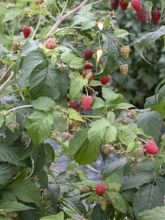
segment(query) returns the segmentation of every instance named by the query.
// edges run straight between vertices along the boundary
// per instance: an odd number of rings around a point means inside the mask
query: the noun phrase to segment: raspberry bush
[[[131,219],[129,220],[162,219],[164,211],[165,158],[164,147],[165,139],[162,132],[165,115],[164,86],[164,79],[155,89],[155,94],[147,99],[144,108],[140,109],[127,101],[123,94],[119,93],[117,87],[113,86],[114,73],[125,78],[130,74],[128,58],[131,59],[131,50],[134,49],[138,51],[140,59],[147,59],[143,52],[165,34],[165,27],[161,26],[151,32],[147,33],[130,44],[128,40],[130,33],[118,26],[114,11],[120,6],[124,14],[130,9],[140,13],[145,12],[147,16],[138,16],[139,20],[151,22],[155,25],[161,24],[164,7],[163,1],[115,1],[69,1],[56,1],[48,0],[26,1],[18,0],[14,2],[7,1],[0,3],[2,9],[0,13],[2,20],[0,54],[0,66],[1,70],[0,81],[0,175],[0,219],[35,220],[69,220],[73,219],[106,220],[111,219],[118,220]],[[112,6],[114,10],[108,10]]]

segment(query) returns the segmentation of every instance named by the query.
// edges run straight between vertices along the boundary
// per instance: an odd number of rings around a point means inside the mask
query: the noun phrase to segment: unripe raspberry
[[[36,4],[38,5],[42,5],[40,4],[44,3],[44,0],[36,0]]]
[[[81,102],[83,110],[89,110],[91,107],[93,100],[91,96],[83,96],[81,100]]]
[[[52,38],[48,38],[44,43],[44,46],[48,49],[53,49],[57,47],[57,43],[55,39],[51,37]]]
[[[103,183],[98,183],[96,186],[96,193],[98,196],[102,196],[106,191],[106,185]]]
[[[121,74],[126,75],[128,74],[128,64],[123,64],[119,66],[120,72]]]
[[[31,32],[31,31],[30,27],[26,26],[24,27],[23,27],[22,31],[24,38],[28,38],[30,36]]]
[[[107,76],[104,76],[100,78],[100,83],[101,81],[102,85],[106,85],[110,80],[110,78],[107,74]]]
[[[68,105],[68,107],[73,109],[77,111],[81,110],[80,109],[80,104],[78,102],[74,101],[70,101]]]
[[[144,148],[148,154],[155,155],[157,154],[159,149],[157,145],[154,140],[150,140],[145,144]]]
[[[84,185],[86,186],[82,186],[81,191],[81,192],[86,193],[90,192],[91,190],[92,192],[92,187],[89,185]]]
[[[128,58],[129,56],[130,51],[130,47],[128,46],[122,46],[120,52],[121,50],[121,56],[124,58]]]
[[[90,81],[94,80],[94,78],[93,74],[91,70],[87,70],[85,71],[84,71],[82,75],[84,79],[85,78],[86,78]]]
[[[101,148],[101,149],[105,155],[108,155],[112,153],[113,151],[114,153],[114,147],[108,144],[104,144],[106,145],[102,145]]]
[[[107,203],[104,201],[103,201],[99,202],[99,203],[101,210],[106,211],[107,207]]]
[[[83,54],[83,56],[86,60],[92,58],[93,55],[93,51],[89,50],[85,50]]]
[[[119,0],[120,6],[124,12],[127,8],[128,6],[128,0]]]
[[[90,63],[88,62],[84,64],[84,69],[93,71],[94,69],[93,65]]]

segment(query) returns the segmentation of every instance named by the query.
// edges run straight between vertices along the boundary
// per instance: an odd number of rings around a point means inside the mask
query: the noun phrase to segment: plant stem
[[[67,145],[66,145],[58,139],[56,138],[58,137],[53,136],[49,137],[56,142],[58,143],[56,144],[58,144],[63,148],[65,153],[69,152],[68,151],[68,149]]]
[[[18,106],[8,110],[9,111],[7,111],[2,114],[5,116],[11,113],[11,112],[15,111],[19,109],[27,108],[31,108],[34,106],[30,105],[24,105],[22,106]]]
[[[12,71],[10,76],[9,77],[0,87],[0,93],[1,93],[7,88],[11,81],[14,75],[14,72]]]
[[[40,26],[41,22],[41,14],[39,17],[39,21],[38,22],[35,30],[32,37],[31,38],[31,39],[35,39],[34,38]]]

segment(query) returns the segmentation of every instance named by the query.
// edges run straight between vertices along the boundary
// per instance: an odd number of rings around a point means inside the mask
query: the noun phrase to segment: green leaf
[[[82,69],[83,67],[84,61],[83,59],[78,57],[72,53],[70,52],[66,52],[68,53],[63,53],[61,56],[62,61],[67,64],[68,64],[70,68],[75,69]]]
[[[96,109],[105,107],[105,105],[104,100],[98,97],[97,96],[94,100],[94,101],[92,105],[92,109]]]
[[[19,202],[15,201],[4,201],[6,202],[0,201],[0,209],[3,209],[5,213],[6,212],[22,211],[32,209],[34,208],[25,205]]]
[[[45,61],[46,58],[44,54],[39,51],[32,51],[32,52],[27,55],[28,56],[23,57],[22,67],[20,73],[20,77],[18,83],[19,87],[24,88],[28,82],[29,78],[30,75],[35,68]]]
[[[41,64],[35,67],[30,75],[29,84],[29,88],[30,94],[33,99],[35,99],[41,96],[47,96],[53,99],[54,100],[58,99],[60,95],[60,93],[59,89],[60,85],[58,85],[56,78],[57,78],[57,74],[55,71],[55,66],[50,66],[48,62],[48,60],[44,60]]]
[[[12,165],[5,164],[1,164],[0,167],[0,186],[4,186],[3,187],[16,175],[17,168]]]
[[[80,101],[78,100],[80,99],[82,95],[81,90],[82,92],[83,87],[88,85],[88,80],[83,78],[83,77],[79,75],[75,75],[71,78],[70,93],[70,97],[74,100]]]
[[[75,157],[75,161],[79,163],[81,165],[91,164],[91,163],[96,161],[98,158],[100,150],[100,146],[99,143],[92,143],[87,140],[89,139],[86,139],[84,143],[82,145],[78,152],[76,153]]]
[[[72,155],[76,153],[77,153],[77,152],[83,144],[85,141],[87,137],[87,130],[85,129],[81,129],[83,130],[78,131],[73,137],[70,141],[69,146],[69,154]]]
[[[151,183],[150,182],[153,178],[153,176],[151,172],[143,171],[144,172],[140,172],[130,175],[126,176],[123,183],[122,188],[124,190],[135,188],[137,188],[147,183]]]
[[[58,213],[60,214],[52,215],[40,218],[40,220],[64,220],[64,213],[62,212]]]
[[[119,194],[121,193],[111,191],[109,194],[109,196],[113,198],[114,200],[114,202],[112,204],[113,207],[119,211],[126,214],[127,212],[127,206],[125,201],[121,195]]]
[[[92,220],[108,220],[109,218],[105,212],[101,210],[101,209],[99,205],[96,205],[93,210],[92,215]]]
[[[162,123],[162,119],[159,113],[154,111],[145,111],[145,112],[138,114],[136,120],[139,128],[141,128],[144,132],[146,134],[153,137],[156,141],[158,141],[161,133]]]
[[[129,153],[133,151],[135,147],[135,142],[130,142],[127,147],[127,153]]]
[[[4,118],[1,114],[0,116],[0,129],[3,125],[4,121]]]
[[[111,143],[115,141],[117,136],[117,131],[116,127],[112,126],[111,125],[108,129],[107,127],[104,138],[105,143]]]
[[[134,142],[134,141],[136,138],[137,136],[135,131],[134,133],[134,129],[133,131],[132,126],[128,125],[124,126],[125,125],[119,127],[119,132],[118,136],[120,141],[124,144],[128,146],[130,143]]]
[[[160,206],[162,207],[158,207],[150,210],[143,211],[143,212],[139,214],[140,218],[140,220],[164,220],[165,216],[165,206]]]
[[[114,35],[116,38],[120,38],[125,39],[130,33],[127,31],[123,29],[115,29],[114,34]]]
[[[44,141],[49,135],[54,122],[53,114],[51,113],[46,113],[38,111],[33,112],[28,118],[27,125],[26,124],[27,131],[30,136],[32,139],[34,143],[34,144],[38,144],[38,145]]]
[[[22,11],[22,9],[16,8],[11,8],[13,9],[8,9],[6,13],[4,15],[3,21],[2,22],[4,23],[8,21],[12,20],[16,17],[20,15],[21,15]]]
[[[152,209],[156,207],[164,205],[164,195],[159,186],[160,185],[156,185],[150,184],[148,185],[144,185],[146,186],[141,187],[135,195],[134,197],[133,206],[136,218],[139,219],[139,213],[140,213],[145,210]]]
[[[74,120],[83,122],[84,121],[80,113],[73,109],[69,108],[67,111],[68,115],[69,113],[69,118]]]
[[[27,203],[31,203],[36,204],[39,208],[41,205],[41,200],[39,188],[31,181],[26,179],[27,180],[23,180],[18,178],[9,184],[8,183],[7,189],[11,190],[16,196],[20,201]]]
[[[29,55],[29,53],[31,53],[33,51],[37,52],[36,51],[38,46],[36,41],[31,39],[28,39],[27,42],[23,47],[21,55],[23,57]],[[44,57],[44,54],[41,53],[41,51],[39,52],[38,50],[38,56],[40,52],[40,55]]]
[[[112,125],[115,121],[115,114],[112,112],[108,112],[107,117],[107,119]]]
[[[115,189],[115,191],[120,191],[121,186],[123,181],[123,169],[120,169],[115,171],[109,175],[108,176],[105,180],[105,182],[109,188],[113,190]],[[105,176],[106,178],[106,175]]]
[[[54,106],[55,108],[55,103],[51,98],[47,97],[40,97],[37,99],[32,101],[32,106],[37,110],[45,111],[45,112],[53,110]]]

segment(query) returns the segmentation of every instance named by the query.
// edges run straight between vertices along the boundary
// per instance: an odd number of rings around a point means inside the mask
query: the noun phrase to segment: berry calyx
[[[89,68],[89,70],[84,71],[82,75],[84,79],[85,78],[86,78],[90,81],[94,80],[94,77],[92,72]]]
[[[128,5],[128,1],[126,0],[121,0],[119,1],[121,9],[124,11],[127,9]]]
[[[150,140],[145,144],[144,149],[147,151],[145,152],[152,155],[156,155],[157,154],[159,149],[157,145],[154,140]]]
[[[132,0],[132,6],[136,12],[137,12],[141,11],[142,7],[142,0]]]
[[[44,46],[48,49],[53,49],[57,47],[57,43],[55,39],[53,38],[49,38],[44,42]]]
[[[68,104],[68,107],[73,109],[77,111],[81,110],[80,109],[80,104],[78,102],[74,101],[70,101]]]
[[[126,75],[128,74],[128,64],[123,64],[119,66],[120,72],[121,74]]]
[[[92,64],[87,62],[87,63],[84,64],[84,69],[93,71],[94,69],[93,65]]]
[[[36,4],[38,5],[42,5],[40,4],[44,3],[44,0],[36,0]]]
[[[98,183],[96,186],[96,193],[98,196],[102,196],[106,191],[106,185],[103,183]]]
[[[157,25],[159,23],[161,16],[161,12],[158,10],[154,10],[154,12],[153,10],[151,14],[152,18],[151,20],[152,24]]]
[[[93,51],[89,50],[85,50],[83,54],[83,56],[86,60],[92,58],[93,55]]]
[[[82,107],[83,111],[84,109],[85,111],[90,109],[92,104],[93,100],[91,96],[83,96],[81,100]]]
[[[113,9],[116,10],[118,9],[119,4],[119,0],[111,0],[111,4]]]
[[[102,85],[106,85],[110,80],[110,77],[108,76],[104,76],[100,78],[100,81]]]
[[[27,26],[23,27],[22,31],[24,38],[28,38],[31,33],[31,28]]]
[[[145,23],[146,22],[148,18],[148,14],[147,11],[143,10],[142,10],[138,12],[137,11],[137,16],[140,22],[141,21],[143,23]]]
[[[122,58],[123,57],[124,58],[128,58],[129,56],[130,51],[130,47],[128,46],[122,46],[120,50]]]

